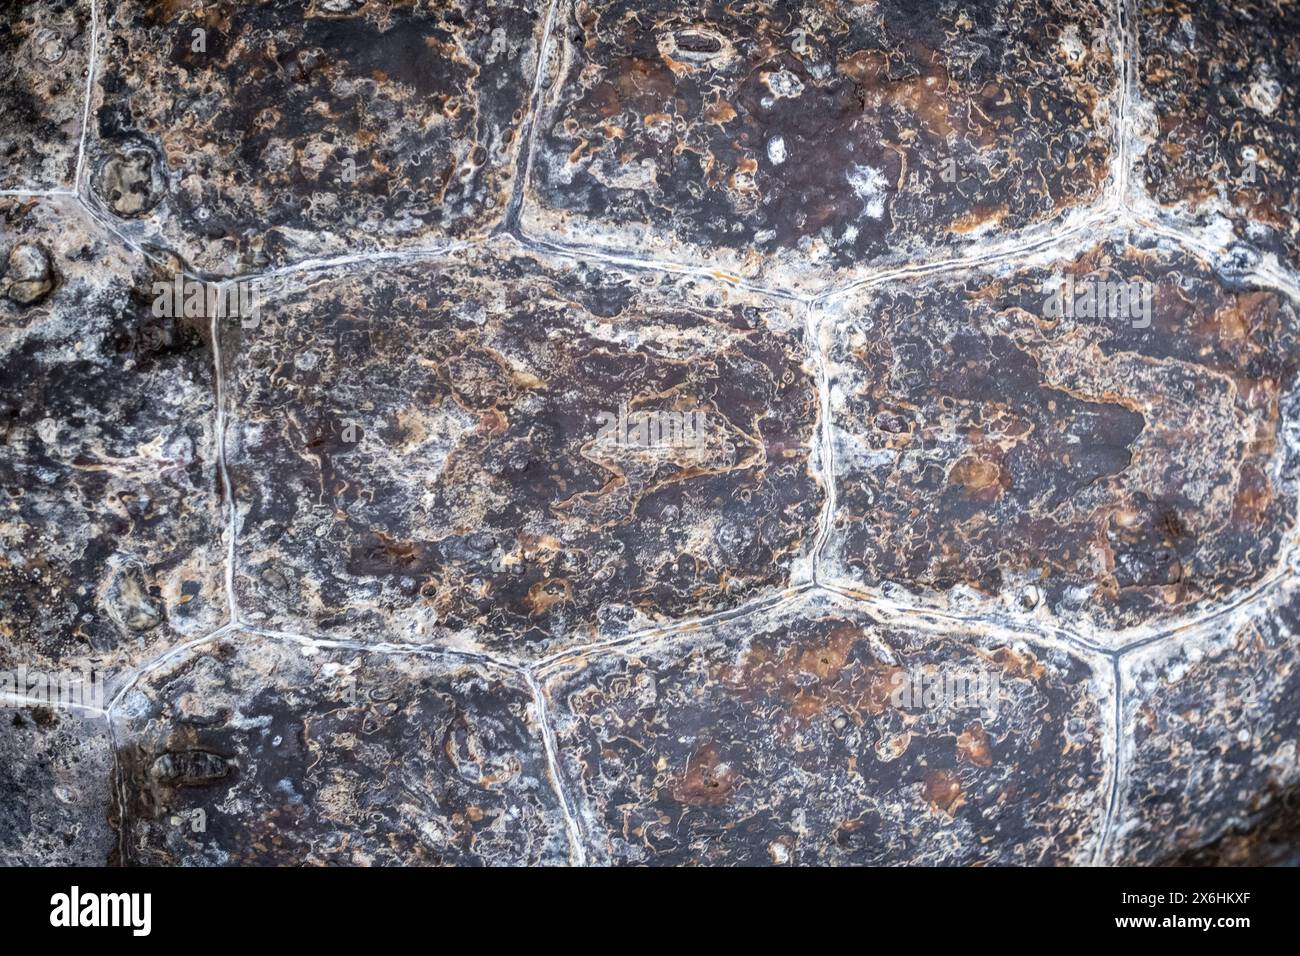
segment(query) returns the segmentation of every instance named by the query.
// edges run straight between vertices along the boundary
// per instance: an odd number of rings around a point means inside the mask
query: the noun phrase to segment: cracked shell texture
[[[1300,773],[1300,588],[1290,579],[1266,599],[1191,631],[1143,648],[1121,659],[1125,695],[1121,740],[1125,784],[1120,796],[1110,855],[1119,864],[1155,864],[1176,853],[1214,841],[1230,830],[1248,830],[1280,807],[1293,809]],[[1237,847],[1235,853],[1265,853],[1269,847]]]
[[[122,775],[123,863],[147,865],[444,865],[563,863],[567,849],[564,821],[551,786],[531,695],[522,677],[467,663],[414,655],[317,649],[236,632],[147,674],[123,700],[118,755]]]
[[[1137,113],[1141,120],[1134,200],[1155,207],[1172,224],[1227,226],[1223,239],[1241,241],[1244,255],[1272,254],[1292,270],[1300,265],[1300,5],[1289,1],[1210,4],[1145,0],[1139,3],[1140,86]]]
[[[1109,5],[1092,0],[971,4],[890,0],[878,2],[778,2],[746,4],[567,0],[560,5],[553,81],[542,105],[522,220],[529,234],[697,262],[782,285],[819,285],[853,275],[863,267],[951,253],[983,238],[1052,223],[1098,199],[1111,171],[1116,64]]]
[[[103,866],[109,857],[114,838],[109,825],[110,784],[112,779],[112,751],[105,719],[85,719],[72,713],[42,707],[0,708],[0,843],[0,866]]]
[[[1102,634],[1159,622],[1227,599],[1268,576],[1293,533],[1297,455],[1296,416],[1297,326],[1295,304],[1281,294],[1225,284],[1200,259],[1146,240],[1117,235],[1068,258],[1021,264],[1009,272],[945,277],[854,294],[829,306],[822,333],[829,364],[838,506],[824,571],[870,592],[904,589],[930,603],[1016,620],[1032,619]],[[1124,317],[1047,317],[1045,281],[1069,275],[1080,293],[1093,281],[1151,283],[1150,325]]]
[[[1101,832],[1107,759],[1102,739],[1110,696],[1109,667],[1097,669],[1068,650],[948,628],[938,631],[880,624],[857,605],[817,594],[762,618],[742,618],[702,631],[559,666],[546,681],[563,772],[578,798],[581,825],[598,864],[1075,864],[1090,862]],[[991,710],[964,707],[959,697],[929,708],[920,697],[894,699],[894,688],[923,675],[935,680],[982,674],[998,689]]]
[[[494,225],[507,207],[544,21],[538,0],[433,4],[350,0],[143,3],[130,0],[112,5],[107,21],[94,136],[89,156],[93,196],[132,233],[158,237],[200,271],[224,275],[316,257],[425,244],[440,237],[480,235]]]
[[[0,23],[0,189],[53,190],[73,187],[85,102],[85,88],[91,33],[91,5],[89,0],[10,0]]]
[[[140,661],[182,639],[208,633],[225,622],[226,600],[222,584],[222,517],[215,459],[213,362],[207,329],[184,320],[154,319],[149,294],[155,270],[80,215],[73,201],[0,200],[0,342],[0,489],[0,663],[90,663],[107,669]]]
[[[274,297],[254,330],[230,328],[232,415],[229,455],[240,516],[236,586],[246,619],[298,632],[480,647],[524,657],[675,618],[725,609],[807,579],[823,491],[808,469],[820,406],[795,308],[713,283],[517,254],[505,243],[501,259],[479,253],[378,271],[322,274]],[[695,444],[669,442],[668,414],[698,415]],[[639,443],[632,423],[643,412],[659,416],[663,438]]]

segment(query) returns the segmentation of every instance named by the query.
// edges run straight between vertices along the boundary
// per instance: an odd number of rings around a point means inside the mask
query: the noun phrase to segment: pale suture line
[[[1119,657],[1110,660],[1112,692],[1112,704],[1108,720],[1109,730],[1108,738],[1112,748],[1110,765],[1108,769],[1110,778],[1102,824],[1092,862],[1093,866],[1103,866],[1108,864],[1110,844],[1121,809],[1126,768],[1123,758],[1125,739],[1122,726],[1124,711],[1122,687],[1122,670]]]
[[[1091,641],[1069,628],[1059,624],[1051,625],[1036,621],[1011,622],[983,613],[970,613],[902,600],[850,586],[848,582],[826,579],[819,582],[818,588],[847,600],[861,604],[884,619],[915,620],[919,626],[929,621],[942,622],[953,627],[970,630],[980,630],[1009,639],[1030,638],[1044,644],[1063,643],[1084,654],[1108,657],[1118,656],[1119,651],[1102,643]]]
[[[565,783],[549,706],[544,689],[531,669],[524,672],[524,676],[534,700],[544,752],[552,787],[564,818],[569,851],[569,863],[573,866],[585,866],[587,862],[586,847],[573,808],[577,803],[571,804],[572,795]]]
[[[5,197],[28,198],[38,199],[45,198],[73,198],[77,195],[72,190],[56,189],[49,190],[35,189],[19,189],[0,189],[0,196]]]
[[[825,497],[811,554],[812,576],[814,584],[820,583],[822,557],[832,531],[837,502],[837,475],[835,469],[834,442],[828,360],[822,349],[821,338],[822,323],[819,318],[820,306],[816,304],[805,304],[804,311],[810,353],[814,359],[819,406],[819,419],[817,437],[820,447],[820,462],[817,470],[822,477]],[[810,460],[815,462],[818,456],[813,455]]]
[[[1129,138],[1131,131],[1131,114],[1135,89],[1137,61],[1136,52],[1136,39],[1133,34],[1134,12],[1129,0],[1114,0],[1114,11],[1120,68],[1118,96],[1116,150],[1117,157],[1115,189],[1116,208],[1123,209],[1128,192],[1129,172]]]
[[[117,805],[117,843],[118,865],[125,865],[126,853],[126,823],[127,789],[120,756],[120,747],[113,716],[110,712],[106,722],[112,763],[112,785]]]
[[[226,458],[226,431],[227,425],[224,360],[221,345],[222,328],[220,316],[214,315],[211,320],[210,331],[214,364],[216,410],[214,427],[216,448],[216,462],[227,516],[224,578],[227,600],[227,607],[230,624],[237,624],[240,618],[234,583],[238,518],[232,483]]]
[[[529,95],[529,110],[521,146],[514,168],[511,195],[498,230],[507,233],[513,232],[521,210],[527,183],[532,169],[539,115],[544,95],[546,66],[551,50],[554,26],[562,0],[550,0],[543,30],[543,36],[538,51],[538,61],[535,69],[532,88]]]
[[[631,254],[625,254],[599,247],[579,246],[528,235],[522,231],[514,231],[507,234],[522,247],[533,252],[570,259],[597,261],[615,267],[638,269],[676,275],[685,275],[759,294],[777,300],[811,303],[815,297],[788,289],[757,283],[707,267],[668,260],[647,259]]]
[[[87,69],[86,85],[83,102],[82,119],[72,193],[78,194],[81,188],[85,164],[87,135],[91,119],[91,106],[98,66],[98,6],[101,0],[90,0],[91,33]]]
[[[239,629],[239,625],[228,623],[204,635],[184,641],[151,658],[147,661],[115,677],[113,683],[120,685],[105,710],[112,716],[123,698],[132,690],[139,679],[157,670],[172,660],[186,655],[196,648],[221,639]]]
[[[704,630],[711,630],[723,623],[779,608],[796,602],[804,595],[819,588],[812,582],[804,582],[777,593],[754,598],[735,607],[696,617],[689,618],[588,643],[576,645],[538,659],[528,666],[536,673],[543,674],[554,668],[576,663],[607,653],[618,653],[625,649],[634,648],[664,637]]]
[[[1121,63],[1121,78],[1117,132],[1118,172],[1116,184],[1116,217],[1123,226],[1131,225],[1132,219],[1128,207],[1128,144],[1135,76],[1138,61],[1136,41],[1131,35],[1136,21],[1130,18],[1133,8],[1128,0],[1115,0],[1116,31]],[[1092,862],[1095,867],[1105,865],[1121,797],[1124,768],[1121,756],[1122,746],[1123,687],[1119,654],[1110,659],[1113,702],[1108,738],[1111,746],[1110,785],[1107,791],[1102,824]]]
[[[36,708],[48,708],[52,704],[48,698],[30,697],[25,693],[9,692],[2,692],[0,696],[0,709],[11,708],[25,709]],[[75,713],[80,713],[90,719],[108,718],[109,714],[108,709],[81,703],[59,703],[60,708]]]
[[[491,667],[513,673],[526,671],[526,664],[485,651],[475,651],[435,644],[408,644],[400,642],[367,642],[360,639],[316,637],[293,632],[247,624],[240,624],[237,630],[273,640],[292,643],[302,647],[318,650],[344,650],[367,654],[402,656],[416,656],[457,661]]]
[[[330,257],[308,259],[268,270],[241,273],[229,278],[221,278],[221,282],[259,282],[280,278],[342,270],[358,273],[373,265],[402,265],[446,259],[466,251],[482,246],[490,240],[488,236],[465,240],[453,240],[424,247],[405,249],[381,250]]]
[[[1077,223],[1009,243],[1005,246],[981,251],[979,244],[972,245],[973,253],[934,261],[882,267],[880,271],[823,292],[812,298],[815,303],[822,304],[861,291],[896,282],[925,277],[977,271],[995,265],[999,265],[1037,253],[1066,248],[1079,239],[1099,229],[1110,214],[1104,195]]]

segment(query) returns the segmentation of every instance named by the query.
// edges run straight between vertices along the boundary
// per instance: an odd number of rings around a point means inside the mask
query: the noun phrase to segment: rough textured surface
[[[1070,256],[1001,270],[894,284],[840,299],[826,307],[821,335],[828,359],[838,507],[824,573],[876,591],[899,587],[975,610],[1060,622],[1085,632],[1121,630],[1187,612],[1258,582],[1275,568],[1282,545],[1292,539],[1299,447],[1283,422],[1299,411],[1300,328],[1294,302],[1277,292],[1229,285],[1205,263],[1166,244],[1122,234]],[[1049,316],[1043,289],[1057,275],[1112,281],[1151,283],[1149,326],[1128,317]]]
[[[1089,862],[1105,806],[1104,726],[1110,694],[1106,674],[1066,650],[958,631],[938,632],[883,626],[853,604],[819,597],[794,604],[763,622],[743,621],[602,656],[581,666],[560,666],[545,688],[556,710],[556,730],[565,776],[578,794],[582,823],[595,863],[682,864],[1075,864]],[[998,689],[991,709],[894,702],[893,689],[916,675],[935,676],[989,674]]]
[[[1296,789],[1282,795],[1258,813],[1248,815],[1239,825],[1211,843],[1186,852],[1170,861],[1170,865],[1187,866],[1273,866],[1300,867],[1300,817]]]
[[[1300,431],[1299,34],[1295,3],[1083,0],[701,0],[12,0],[0,37],[0,863],[228,865],[1297,864],[1300,541],[1297,524]],[[89,679],[92,710],[70,710],[56,692]],[[214,278],[252,311],[219,314]]]
[[[544,23],[537,0],[425,4],[323,0],[253,3],[166,3],[123,2],[110,5],[105,28],[107,54],[95,89],[97,110],[88,160],[92,199],[137,236],[160,237],[197,270],[223,274],[368,249],[426,245],[440,237],[478,235],[491,228],[506,210]]]
[[[1094,0],[965,4],[887,0],[877,3],[782,2],[743,4],[572,0],[560,4],[553,83],[544,100],[523,222],[530,234],[709,263],[721,270],[788,285],[818,286],[872,264],[940,256],[980,240],[1059,220],[1071,209],[1099,198],[1112,161],[1117,47],[1109,34],[1108,6]]]
[[[292,630],[494,649],[523,657],[670,619],[724,609],[810,576],[808,565],[822,494],[808,468],[818,415],[817,391],[803,341],[803,325],[791,307],[694,280],[558,260],[546,263],[506,245],[494,259],[479,255],[355,273],[322,273],[276,294],[253,331],[228,325],[233,415],[230,457],[240,509],[236,587],[249,619]],[[636,436],[635,415],[690,415],[692,432]],[[602,414],[629,419],[623,439],[602,433]]]
[[[1132,198],[1140,211],[1149,212],[1178,227],[1190,224],[1212,227],[1217,234],[1239,244],[1238,254],[1248,258],[1273,255],[1292,268],[1300,265],[1300,7],[1288,0],[1211,5],[1163,0],[1140,0],[1138,40],[1142,54],[1134,140],[1136,163]]]
[[[181,638],[205,635],[225,622],[228,612],[223,583],[222,517],[216,462],[214,367],[206,325],[189,320],[153,318],[148,294],[154,268],[77,214],[73,201],[0,198],[0,263],[8,264],[0,283],[0,531],[0,666],[75,664],[86,659],[105,669],[143,661]]]
[[[1239,830],[1276,810],[1276,801],[1285,798],[1291,806],[1300,780],[1300,666],[1295,645],[1300,631],[1300,590],[1290,583],[1267,600],[1162,643],[1145,647],[1122,659],[1122,679],[1131,692],[1124,702],[1121,763],[1126,768],[1110,855],[1118,863],[1151,863],[1216,838],[1233,827]]]
[[[0,189],[54,190],[73,187],[85,106],[86,73],[90,59],[91,7],[89,0],[8,0],[0,25]]]
[[[112,751],[105,719],[84,719],[78,714],[41,707],[5,707],[0,712],[0,836],[0,866],[36,865],[102,865],[109,855],[115,839],[106,812],[113,778]]]
[[[237,631],[146,676],[121,703],[120,730],[122,863],[157,865],[390,865],[555,864],[567,859],[564,822],[550,784],[530,692],[521,676],[467,663],[413,655],[380,655],[283,644]]]

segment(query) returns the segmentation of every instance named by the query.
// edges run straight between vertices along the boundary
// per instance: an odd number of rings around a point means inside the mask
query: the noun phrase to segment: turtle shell
[[[0,49],[0,702],[0,863],[162,865],[1147,865],[1294,861],[1300,772],[1300,230],[1300,9],[1276,2],[828,0],[527,0],[459,5],[346,0],[182,3],[14,0]]]

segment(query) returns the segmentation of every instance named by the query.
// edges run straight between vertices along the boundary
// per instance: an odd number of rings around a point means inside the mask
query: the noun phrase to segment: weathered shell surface
[[[274,0],[267,2],[20,0],[0,33],[0,864],[1156,864],[1295,860],[1300,792],[1300,279],[1300,13],[1292,3],[785,0],[757,3],[602,0]]]

